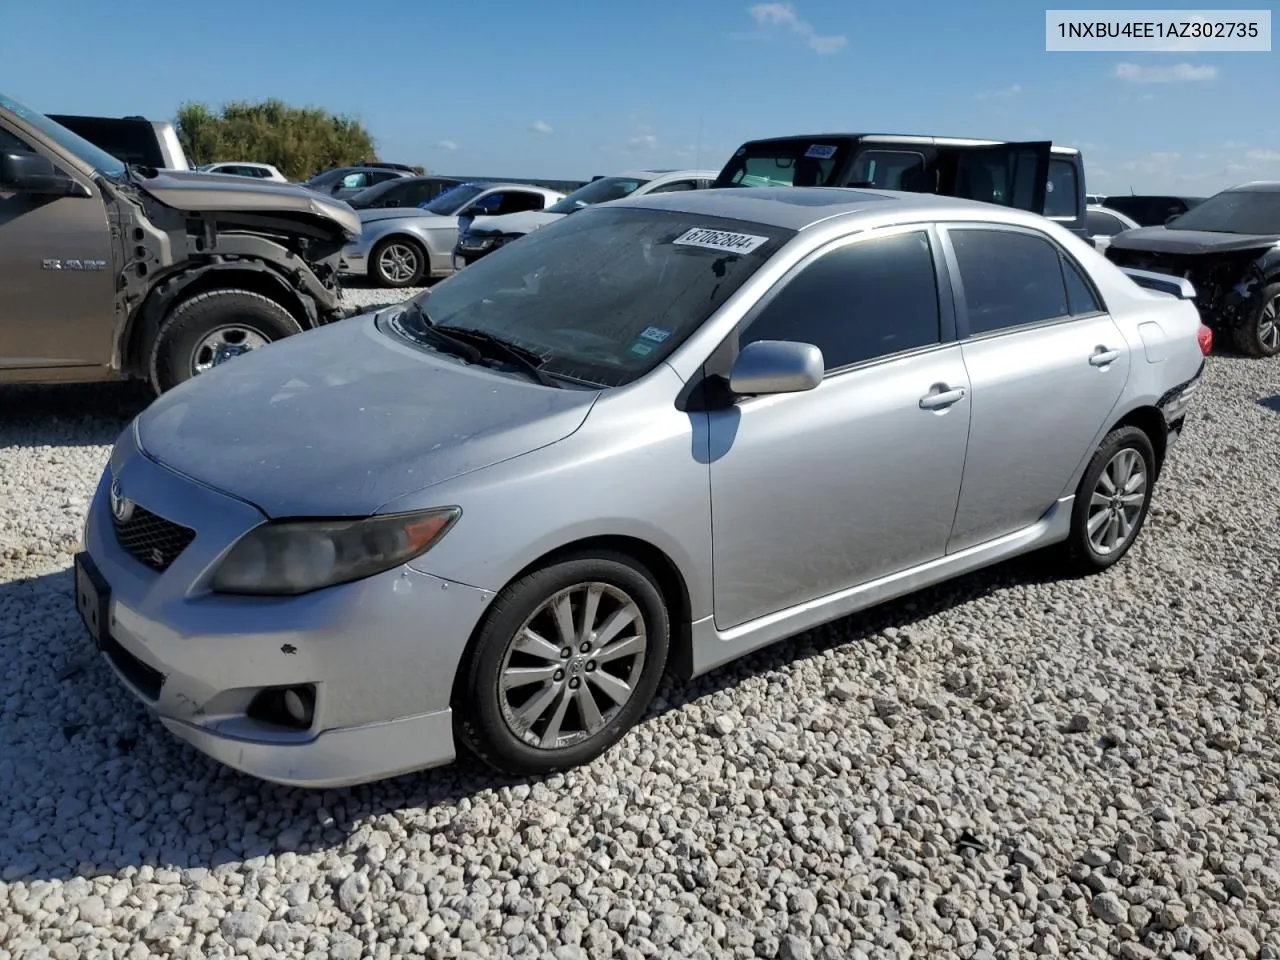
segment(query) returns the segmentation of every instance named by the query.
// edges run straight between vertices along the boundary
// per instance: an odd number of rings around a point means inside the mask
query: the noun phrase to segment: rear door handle
[[[1120,350],[1109,349],[1103,346],[1098,346],[1089,359],[1090,364],[1097,367],[1103,367],[1113,362],[1121,356]]]
[[[942,409],[950,406],[963,399],[966,393],[965,388],[948,389],[942,385],[920,399],[919,403],[920,409],[933,410]]]

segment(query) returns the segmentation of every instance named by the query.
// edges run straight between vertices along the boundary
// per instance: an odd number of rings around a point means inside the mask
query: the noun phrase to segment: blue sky
[[[425,165],[439,173],[580,178],[641,166],[719,168],[739,142],[753,137],[834,130],[943,134],[1001,139],[1049,139],[1083,148],[1090,191],[1209,193],[1247,179],[1280,178],[1280,53],[1051,53],[1044,51],[1044,6],[1015,0],[856,3],[849,0],[798,0],[794,4],[701,0],[650,0],[644,4],[561,0],[383,3],[271,0],[156,5],[135,0],[66,0],[57,4],[8,4],[0,91],[44,112],[172,117],[180,102],[276,98],[358,116],[376,137],[381,158]]]

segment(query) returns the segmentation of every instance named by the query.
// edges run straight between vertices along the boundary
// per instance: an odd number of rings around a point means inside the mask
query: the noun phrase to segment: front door
[[[1039,214],[1044,212],[1052,142],[1018,142],[984,146],[942,146],[938,148],[939,164],[942,171],[938,193],[1016,208]]]
[[[1044,515],[1059,497],[1073,492],[1065,489],[1075,468],[1092,452],[1097,435],[1110,421],[1127,379],[1131,360],[1127,342],[1083,274],[1066,253],[1044,233],[1019,228],[952,226],[943,231],[953,250],[962,307],[957,318],[965,364],[972,387],[971,427],[962,489],[948,552],[954,552],[1026,528]]]
[[[81,179],[91,196],[47,197],[20,192],[0,182],[0,377],[6,370],[106,366],[111,360],[115,335],[115,277],[110,233],[103,201],[95,186]],[[0,122],[0,152],[40,152]]]
[[[714,617],[720,630],[943,556],[960,490],[969,423],[968,384],[959,346],[951,337],[950,314],[941,311],[934,257],[935,235],[923,227],[878,231],[841,241],[809,258],[780,282],[777,291],[744,322],[739,345],[759,340],[791,340],[815,344],[822,350],[828,375],[816,389],[805,393],[747,398],[708,414],[713,540]]]

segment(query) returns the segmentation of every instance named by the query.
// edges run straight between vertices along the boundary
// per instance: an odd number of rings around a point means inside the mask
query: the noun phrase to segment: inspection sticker
[[[812,144],[807,150],[804,156],[807,158],[822,159],[823,160],[832,158],[835,154],[838,148],[834,145]]]
[[[744,254],[749,253],[768,241],[767,237],[701,228],[693,228],[674,240],[673,244],[692,246],[732,253]]]

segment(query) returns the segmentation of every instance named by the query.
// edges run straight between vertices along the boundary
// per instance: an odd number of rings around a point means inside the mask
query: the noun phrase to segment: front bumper
[[[218,761],[265,780],[304,787],[332,787],[367,782],[451,762],[455,757],[450,702],[454,674],[467,641],[493,594],[403,567],[360,581],[286,599],[214,595],[204,586],[215,563],[241,534],[265,519],[254,507],[175,474],[133,449],[121,454],[119,447],[92,500],[85,531],[85,552],[110,593],[103,607],[109,629],[100,651],[120,680],[174,733]],[[122,546],[111,515],[110,488],[113,472],[124,494],[154,514],[197,531],[194,539],[163,572],[155,572]],[[308,685],[315,692],[311,724],[301,729],[263,721],[252,710],[262,692]]]

